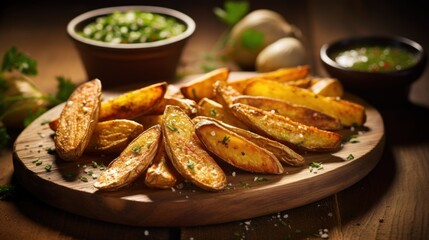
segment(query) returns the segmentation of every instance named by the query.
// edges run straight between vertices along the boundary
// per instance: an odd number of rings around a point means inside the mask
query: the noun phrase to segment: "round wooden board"
[[[246,219],[269,214],[301,206],[321,199],[343,190],[363,178],[374,168],[381,156],[384,146],[384,126],[382,118],[377,110],[360,99],[348,96],[366,106],[367,120],[364,131],[359,131],[358,143],[346,143],[340,151],[334,153],[304,154],[306,164],[299,168],[285,167],[286,173],[282,175],[265,175],[248,173],[228,167],[224,169],[228,179],[228,188],[219,192],[208,192],[189,184],[166,190],[156,190],[147,188],[141,178],[128,188],[114,192],[101,192],[93,187],[94,180],[86,172],[91,171],[96,173],[101,170],[92,166],[92,162],[108,164],[112,159],[108,157],[84,155],[80,162],[66,162],[60,159],[54,154],[50,154],[48,150],[54,148],[53,132],[45,122],[59,116],[63,105],[55,107],[37,119],[20,134],[14,145],[14,167],[16,177],[27,190],[46,203],[69,212],[95,219],[122,224],[140,226],[190,226],[214,224]],[[310,171],[309,166],[310,162],[322,162],[323,169]],[[346,135],[356,135],[358,131],[345,130],[340,133]],[[250,75],[247,73],[232,73],[232,78]],[[46,165],[52,165],[50,172],[45,169]],[[350,154],[355,157],[351,160],[346,160]]]

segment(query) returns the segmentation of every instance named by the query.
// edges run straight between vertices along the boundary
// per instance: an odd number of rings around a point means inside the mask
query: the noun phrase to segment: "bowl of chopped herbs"
[[[113,87],[128,84],[138,83],[147,84],[162,81],[171,81],[175,79],[178,64],[185,45],[194,32],[196,25],[192,18],[181,12],[168,8],[153,6],[117,6],[89,11],[75,17],[67,24],[67,32],[75,45],[85,68],[89,80],[96,78],[100,79],[105,87]]]

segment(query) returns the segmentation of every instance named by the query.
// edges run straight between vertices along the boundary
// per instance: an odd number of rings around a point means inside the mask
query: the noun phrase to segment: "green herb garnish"
[[[167,128],[171,130],[172,131],[176,131],[179,130],[175,127],[169,124],[166,124]]]
[[[136,146],[132,148],[132,151],[137,154],[140,154],[142,146],[140,145],[138,146]]]
[[[230,136],[224,136],[221,142],[222,144],[227,145],[230,140]]]
[[[354,155],[350,154],[349,154],[346,159],[349,160],[353,160],[354,159]]]
[[[50,172],[52,168],[52,165],[48,164],[46,165],[45,165],[44,169],[48,172]]]
[[[323,162],[312,162],[309,164],[309,168],[310,172],[314,172],[312,171],[317,172],[314,170],[320,170],[324,169],[324,167],[322,163]]]
[[[215,108],[211,108],[210,111],[210,115],[216,117],[217,115],[217,110]]]
[[[41,165],[43,163],[41,159],[39,158],[36,159],[32,162],[37,166]]]

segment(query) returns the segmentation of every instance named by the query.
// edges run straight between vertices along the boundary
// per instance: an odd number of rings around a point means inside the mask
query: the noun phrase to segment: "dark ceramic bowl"
[[[171,81],[175,79],[177,68],[181,55],[189,37],[194,33],[196,25],[193,19],[183,13],[167,8],[152,6],[119,6],[99,9],[86,12],[72,19],[67,26],[67,32],[77,49],[82,61],[87,74],[88,80],[96,78],[100,79],[104,87],[112,87],[137,84],[147,85],[159,81]],[[98,17],[110,14],[116,11],[123,12],[129,10],[138,10],[150,12],[173,17],[186,25],[186,30],[177,36],[162,40],[144,43],[107,43],[86,38],[76,33],[82,30],[84,26],[93,21]]]
[[[373,103],[385,105],[389,104],[393,105],[399,103],[403,103],[407,101],[410,87],[422,74],[426,66],[426,54],[421,45],[409,39],[398,36],[364,36],[362,37],[353,37],[339,40],[322,46],[320,52],[320,57],[323,65],[330,76],[341,81],[346,91],[357,94]],[[371,46],[394,47],[400,48],[408,51],[414,55],[416,60],[415,64],[407,68],[388,72],[376,72],[352,70],[337,63],[333,57],[336,52],[358,47],[360,46]]]

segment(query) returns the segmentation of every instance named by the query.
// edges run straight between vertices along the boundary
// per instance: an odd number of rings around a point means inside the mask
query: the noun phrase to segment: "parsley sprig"
[[[7,147],[9,145],[11,138],[8,132],[7,126],[2,123],[2,120],[7,116],[23,109],[14,106],[15,103],[25,100],[43,100],[46,104],[38,108],[28,112],[22,123],[22,126],[26,127],[34,120],[49,109],[67,100],[76,87],[76,85],[69,79],[59,75],[56,79],[58,83],[57,91],[54,95],[42,94],[39,96],[25,96],[22,94],[8,94],[8,92],[13,83],[13,79],[7,79],[4,73],[14,71],[18,71],[26,76],[34,76],[38,74],[37,65],[37,61],[32,58],[28,55],[20,51],[15,47],[11,47],[4,55],[4,56],[0,71],[0,149]]]

